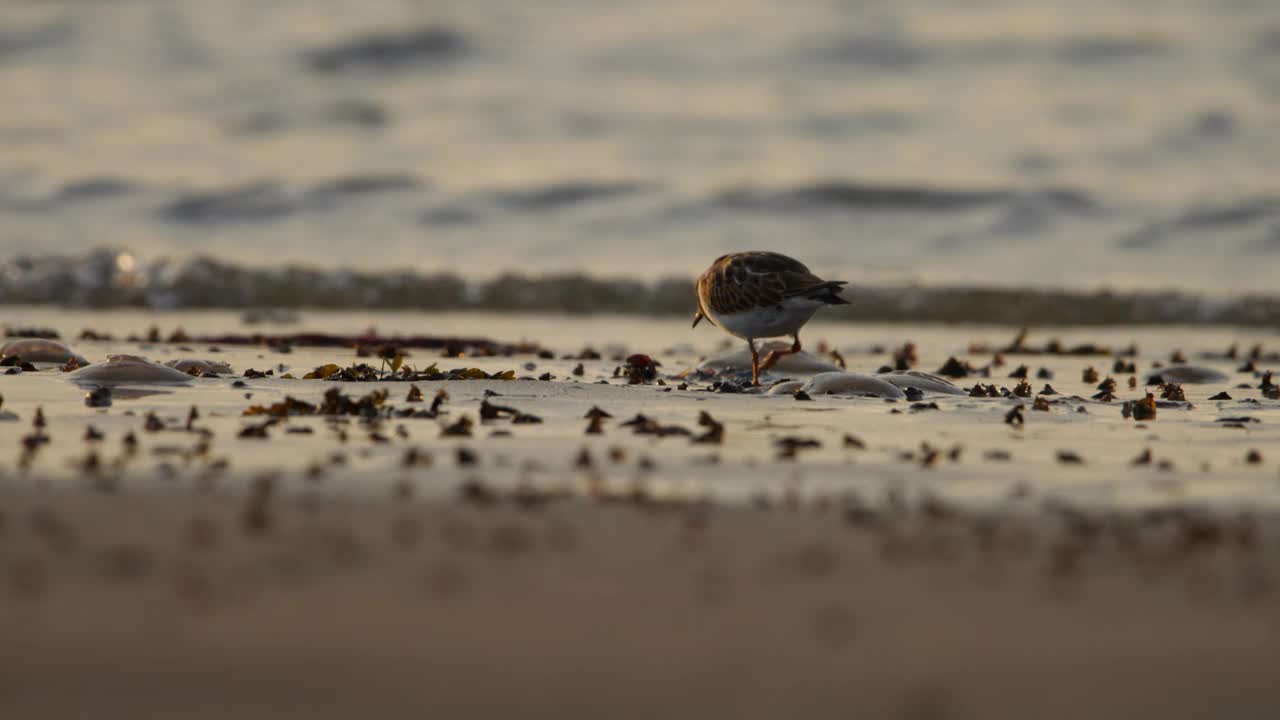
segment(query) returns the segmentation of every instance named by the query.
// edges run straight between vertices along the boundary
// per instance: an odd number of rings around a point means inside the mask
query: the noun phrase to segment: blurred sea
[[[640,312],[685,312],[690,278],[726,250],[774,249],[798,256],[823,275],[851,280],[863,316],[1024,322],[1001,311],[1052,321],[1277,322],[1280,249],[1280,3],[1270,0],[940,0],[716,2],[311,0],[14,0],[0,11],[0,301],[173,306],[291,305],[566,309],[587,302]]]

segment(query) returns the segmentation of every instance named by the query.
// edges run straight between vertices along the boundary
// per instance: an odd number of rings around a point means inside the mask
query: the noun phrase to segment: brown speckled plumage
[[[834,294],[845,283],[841,281],[825,281],[815,275],[803,264],[789,257],[773,252],[754,251],[729,254],[716,259],[697,281],[698,309],[713,311],[717,314],[730,314],[744,312],[757,308],[776,306],[787,298],[813,295]]]

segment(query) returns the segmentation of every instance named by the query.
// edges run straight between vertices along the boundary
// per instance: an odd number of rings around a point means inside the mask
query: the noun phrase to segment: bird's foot
[[[795,348],[784,350],[771,350],[760,364],[760,370],[762,371],[771,369],[784,357],[798,352]]]

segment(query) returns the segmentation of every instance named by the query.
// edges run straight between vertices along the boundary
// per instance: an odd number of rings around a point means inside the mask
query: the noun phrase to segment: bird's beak
[[[691,327],[696,328],[697,324],[705,317],[700,308],[695,314]]]

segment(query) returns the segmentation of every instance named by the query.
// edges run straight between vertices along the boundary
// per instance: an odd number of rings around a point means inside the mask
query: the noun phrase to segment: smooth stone
[[[876,376],[902,389],[913,388],[926,392],[931,392],[958,396],[967,395],[967,392],[945,379],[934,375],[918,371],[909,370],[904,372],[885,373]]]
[[[841,370],[840,366],[803,350],[798,353],[783,356],[769,371],[790,374],[811,374]],[[713,370],[719,372],[738,372],[751,370],[751,351],[744,345],[738,349],[721,354],[705,360],[697,366],[699,370]],[[792,344],[782,341],[771,341],[758,344],[759,355],[762,361],[771,350],[787,350]]]
[[[153,362],[145,358],[129,355],[112,355],[106,362],[90,365],[73,372],[66,376],[68,380],[77,384],[105,386],[119,384],[149,383],[162,384],[186,384],[191,382],[193,378],[182,371]]]
[[[1146,383],[1149,385],[1154,384],[1154,380],[1157,376],[1166,383],[1185,384],[1203,384],[1228,382],[1229,378],[1226,374],[1211,368],[1201,366],[1181,365],[1174,365],[1152,371],[1147,377]]]
[[[225,362],[188,358],[166,361],[165,366],[176,369],[188,374],[198,370],[200,374],[212,374],[227,375],[234,374],[231,366]]]
[[[902,389],[880,377],[842,371],[835,371],[817,374],[805,384],[802,389],[811,396],[831,394],[842,395],[872,395],[884,398],[902,399],[906,397]]]
[[[772,395],[794,395],[795,392],[802,389],[806,381],[792,380],[780,382],[768,388],[765,394]]]
[[[37,363],[65,363],[73,359],[83,365],[88,364],[87,360],[75,353],[66,345],[58,341],[40,338],[25,338],[8,341],[0,349],[0,359],[15,356],[19,357],[26,362]]]

